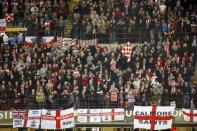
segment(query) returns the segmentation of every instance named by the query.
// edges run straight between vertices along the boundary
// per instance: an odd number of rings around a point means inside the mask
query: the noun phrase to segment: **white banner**
[[[183,109],[183,113],[184,121],[193,122],[197,122],[197,110],[187,109]]]
[[[90,109],[79,109],[77,110],[78,112],[77,118],[78,122],[82,122],[87,123],[88,122],[89,112],[88,114],[89,110]]]
[[[4,19],[0,19],[0,32],[5,32],[6,30],[6,20]]]
[[[77,118],[78,122],[90,122],[94,123],[97,122],[101,122],[101,109],[78,109],[78,114]]]
[[[101,109],[89,109],[90,111],[90,122],[101,122]]]
[[[139,128],[153,130],[171,129],[173,116],[174,108],[174,106],[134,106],[133,117],[134,115],[134,129],[137,128]]]
[[[42,110],[29,110],[28,113],[28,117],[26,125],[26,127],[34,128],[39,129],[40,124],[41,114]]]
[[[91,45],[99,46],[98,45],[98,40],[96,39],[93,39],[89,40],[78,40],[78,44],[82,47],[87,47]]]
[[[124,115],[125,117],[124,113],[124,109],[122,108],[116,108],[112,109],[102,109],[102,121],[123,121],[124,119]]]
[[[43,109],[42,113],[41,124],[41,129],[57,129],[70,128],[74,127],[74,110],[72,107],[71,109],[63,110],[54,110],[48,111],[50,110]]]

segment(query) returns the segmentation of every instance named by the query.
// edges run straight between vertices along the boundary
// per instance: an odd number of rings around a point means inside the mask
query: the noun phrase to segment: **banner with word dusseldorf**
[[[171,129],[173,116],[174,108],[176,107],[172,106],[134,106],[134,110],[133,114],[134,118],[134,129],[139,128],[147,129],[152,130],[158,130],[167,129]]]

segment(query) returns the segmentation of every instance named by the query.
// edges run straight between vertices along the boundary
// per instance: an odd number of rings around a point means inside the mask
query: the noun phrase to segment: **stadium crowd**
[[[123,47],[114,48],[110,49],[106,48],[99,48],[92,44],[85,46],[78,44],[70,46],[64,51],[56,46],[42,47],[39,43],[35,43],[34,47],[27,47],[23,45],[22,34],[16,36],[14,42],[8,41],[6,45],[1,38],[0,51],[0,109],[21,108],[67,108],[73,106],[77,108],[93,108],[122,107],[131,108],[135,105],[150,105],[154,104],[161,105],[168,105],[172,102],[176,102],[176,107],[193,108],[197,106],[197,84],[192,82],[192,77],[195,69],[197,44],[196,37],[196,11],[193,6],[178,0],[170,3],[159,0],[156,2],[150,0],[146,2],[143,0],[131,0],[127,6],[122,2],[118,0],[108,0],[104,1],[96,0],[83,0],[74,9],[74,20],[72,33],[74,38],[88,39],[93,36],[80,35],[85,32],[94,35],[96,33],[110,34],[108,42],[113,42],[123,37],[118,32],[126,31],[128,37],[124,40],[129,41],[129,38],[139,38],[129,33],[130,29],[134,31],[146,28],[147,43],[143,44],[134,44],[130,58],[125,57],[121,51]],[[29,2],[25,4],[30,5],[30,23],[38,22],[38,19],[31,19],[34,16],[39,17],[42,9],[38,4]],[[31,24],[32,29],[28,25],[28,32],[33,32],[37,35],[40,34],[33,29],[43,30],[43,28]],[[53,10],[51,10],[47,16],[52,18]],[[43,3],[43,8],[48,5],[49,0]],[[180,36],[177,32],[182,32]],[[104,36],[101,38],[106,38],[109,36]],[[42,3],[41,0],[36,3]]]
[[[27,35],[63,35],[66,23],[68,12],[69,14],[69,10],[68,8],[70,0],[7,0],[9,1],[0,2],[1,7],[2,7],[0,12],[1,12],[0,16],[3,18],[6,18],[8,25],[11,25],[15,27],[27,27],[28,29]]]
[[[107,0],[103,1],[99,0],[81,0],[78,5],[74,9],[73,37],[83,39],[87,39],[97,37],[101,42],[108,43],[121,42],[119,43],[130,41],[135,42],[139,42],[150,41],[154,43],[160,40],[164,34],[171,35],[176,34],[180,37],[183,38],[186,32],[196,32],[196,24],[197,16],[196,11],[195,0],[188,1],[180,0]]]

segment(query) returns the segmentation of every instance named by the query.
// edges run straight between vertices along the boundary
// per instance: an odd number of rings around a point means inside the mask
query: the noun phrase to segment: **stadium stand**
[[[71,46],[64,52],[55,46],[43,47],[39,45],[39,41],[31,48],[25,47],[23,43],[25,35],[30,35],[41,36],[46,35],[63,36],[67,18],[68,12],[69,1],[57,0],[17,1],[9,2],[1,2],[3,12],[2,17],[6,14],[14,14],[13,21],[8,21],[10,26],[27,27],[27,33],[9,33],[6,38],[2,36],[0,47],[0,109],[25,108],[67,108],[73,106],[77,108],[95,108],[120,107],[131,108],[135,105],[169,105],[175,101],[176,107],[193,108],[197,106],[197,86],[196,82],[192,82],[195,69],[197,53],[196,26],[197,17],[195,4],[186,2],[182,0],[167,1],[159,0],[127,0],[123,1],[117,0],[81,0],[73,10],[73,24],[71,34],[73,38],[85,40],[96,38],[102,43],[117,43],[119,44],[128,42],[137,43],[133,46],[131,55],[129,59],[122,54],[122,46],[114,49],[99,48],[94,45],[84,46],[79,46],[75,45]]]

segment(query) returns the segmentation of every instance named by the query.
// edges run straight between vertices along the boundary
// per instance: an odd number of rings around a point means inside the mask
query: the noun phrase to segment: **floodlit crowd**
[[[72,33],[74,38],[87,39],[97,37],[95,34],[109,34],[109,36],[101,35],[103,39],[107,38],[108,40],[103,42],[120,42],[132,41],[130,38],[141,38],[138,44],[133,44],[132,52],[129,58],[122,53],[122,45],[116,48],[98,47],[93,44],[86,46],[76,43],[76,45],[68,46],[65,51],[55,45],[46,47],[41,46],[38,41],[33,47],[27,47],[23,45],[22,34],[17,34],[14,42],[7,41],[6,45],[2,36],[0,40],[0,109],[23,108],[49,108],[53,109],[60,108],[68,108],[73,106],[76,108],[107,108],[116,107],[133,108],[134,105],[176,105],[176,107],[193,108],[197,107],[197,85],[193,80],[197,57],[197,41],[196,24],[197,16],[193,6],[183,1],[177,0],[170,3],[159,0],[155,1],[135,0],[131,0],[127,3],[119,0],[108,0],[104,1],[98,0],[81,0],[78,5],[74,8],[74,17]],[[30,16],[29,20],[33,23],[39,21],[30,18],[33,15],[39,16],[42,9],[37,4],[33,4],[30,9]],[[136,32],[140,30],[145,32],[142,37],[132,35],[129,31]],[[28,32],[40,33],[33,31],[38,27],[33,25],[31,29],[28,25]],[[117,34],[123,31],[128,36],[122,41],[122,34]],[[84,34],[86,33],[92,34],[91,36]],[[42,30],[42,26],[37,28]],[[52,15],[54,10],[51,10]]]
[[[81,0],[78,5],[74,9],[74,17],[73,28],[72,33],[74,37],[82,39],[87,39],[97,37],[101,42],[106,43],[112,43],[116,42],[120,43],[129,41],[136,42],[140,42],[149,41],[155,43],[161,39],[165,34],[170,36],[174,34],[183,39],[186,32],[196,33],[196,16],[195,1],[173,0],[104,0],[106,1],[98,0]]]
[[[70,0],[11,0],[9,1],[0,2],[1,7],[1,15],[0,13],[1,18],[5,18],[7,22],[7,25],[17,27],[27,27],[28,29],[27,35],[63,35],[65,28],[67,18],[69,11],[69,6]]]

